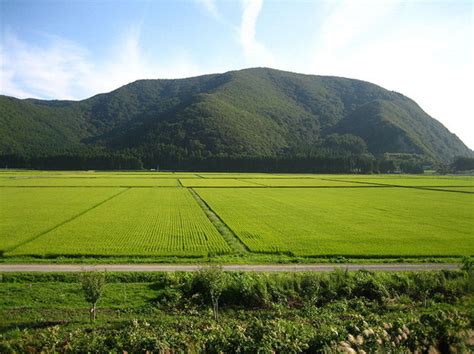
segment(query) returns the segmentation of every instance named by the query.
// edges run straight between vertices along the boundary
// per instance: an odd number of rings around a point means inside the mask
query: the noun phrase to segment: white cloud
[[[6,65],[2,49],[0,47],[0,58],[2,58],[2,62],[0,64],[0,93],[9,95],[11,96],[24,98],[27,97],[33,97],[34,95],[24,90],[17,85],[13,81],[14,73],[10,70],[6,68]]]
[[[209,14],[217,20],[222,20],[222,17],[217,7],[216,2],[215,0],[196,0],[198,4],[202,5]]]
[[[4,32],[0,44],[0,93],[21,98],[32,97],[46,99],[83,99],[95,94],[109,91],[136,80],[158,78],[181,78],[213,72],[235,69],[226,65],[227,59],[216,61],[217,66],[203,68],[197,65],[188,51],[183,49],[174,55],[157,58],[148,55],[140,43],[141,25],[128,27],[110,48],[106,48],[107,55],[100,59],[96,55],[77,43],[58,36],[47,36],[43,39],[46,44],[39,45],[24,41],[12,32]],[[261,0],[243,0],[240,26],[236,28],[223,20],[214,0],[196,0],[226,26],[231,26],[238,34],[238,40],[243,52],[246,66],[265,66],[276,67],[275,59],[266,47],[256,39],[256,23],[263,4]]]
[[[324,48],[325,52],[331,53],[344,48],[351,46],[353,41],[360,41],[360,37],[369,33],[372,37],[380,26],[384,24],[398,6],[400,2],[395,0],[359,0],[355,1],[351,0],[344,0],[331,2],[331,10],[328,16],[325,20],[319,32],[318,46]]]
[[[263,5],[263,0],[243,0],[242,4],[243,10],[239,32],[239,37],[244,53],[246,63],[251,66],[266,66],[275,67],[276,62],[273,56],[265,46],[256,39],[256,26],[257,20]]]
[[[140,26],[131,26],[118,41],[116,45],[102,61],[93,61],[91,53],[78,44],[59,37],[47,37],[48,45],[44,46],[33,45],[21,40],[11,33],[5,33],[0,48],[0,93],[21,98],[31,97],[49,99],[82,99],[98,93],[113,90],[123,85],[139,79],[162,78],[179,78],[202,74],[202,70],[194,64],[187,52],[183,51],[176,55],[165,60],[150,60],[140,45]]]
[[[24,96],[37,96],[53,97],[58,96],[68,99],[73,98],[72,92],[76,83],[73,78],[86,74],[88,67],[84,60],[85,52],[82,48],[69,41],[54,37],[50,38],[50,45],[44,48],[38,46],[26,44],[11,33],[7,33],[0,48],[0,55],[2,59],[2,64],[0,69],[1,87],[2,93]]]

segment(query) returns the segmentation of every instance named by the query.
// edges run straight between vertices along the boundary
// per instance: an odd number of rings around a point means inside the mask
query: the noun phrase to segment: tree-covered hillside
[[[126,156],[141,162],[146,166],[165,165],[170,161],[191,159],[256,158],[286,158],[294,156],[351,155],[371,154],[378,157],[386,153],[412,153],[432,161],[449,162],[456,156],[472,156],[472,151],[440,123],[429,116],[414,102],[401,94],[389,91],[370,83],[345,78],[304,75],[263,68],[257,68],[177,80],[140,80],[111,92],[80,101],[61,101],[21,100],[0,95],[0,155],[35,157],[58,154],[92,155],[103,154]]]

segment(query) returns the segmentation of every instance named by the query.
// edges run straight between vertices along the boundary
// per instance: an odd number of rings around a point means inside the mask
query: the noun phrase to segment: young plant
[[[90,318],[91,322],[95,321],[97,312],[97,304],[103,292],[106,279],[106,273],[97,271],[92,271],[88,272],[81,272],[80,279],[85,299],[90,305]]]
[[[199,270],[198,276],[203,283],[206,287],[210,297],[212,304],[214,319],[218,322],[219,300],[221,295],[224,288],[225,273],[223,271],[221,266],[215,265],[209,265],[211,266],[204,267]]]

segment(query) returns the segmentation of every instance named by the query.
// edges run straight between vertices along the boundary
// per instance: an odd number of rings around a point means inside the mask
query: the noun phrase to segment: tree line
[[[383,157],[376,158],[369,154],[356,155],[350,154],[292,155],[270,156],[216,156],[200,157],[152,156],[139,156],[129,153],[105,152],[87,154],[72,152],[62,152],[64,153],[37,155],[19,154],[8,154],[0,155],[0,168],[16,168],[54,170],[140,170],[144,169],[167,170],[195,171],[237,172],[326,173],[391,173],[399,171],[409,173],[423,172],[422,168],[414,168],[410,165],[403,165],[397,166],[395,162]]]

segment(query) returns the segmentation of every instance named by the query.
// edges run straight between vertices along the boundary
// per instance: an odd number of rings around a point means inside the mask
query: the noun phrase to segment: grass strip
[[[249,252],[249,250],[232,231],[209,206],[192,188],[188,188],[188,189],[208,218],[231,248],[235,252],[242,255]]]

